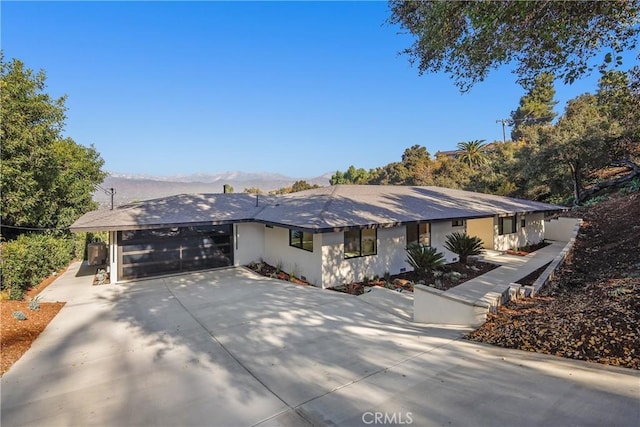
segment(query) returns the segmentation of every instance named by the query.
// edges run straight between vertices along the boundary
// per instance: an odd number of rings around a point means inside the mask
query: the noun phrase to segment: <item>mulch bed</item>
[[[437,274],[433,272],[426,275],[421,275],[412,271],[390,276],[388,282],[377,277],[367,282],[357,282],[335,286],[329,289],[354,295],[363,295],[366,286],[379,286],[397,290],[413,292],[413,283],[423,283],[444,290],[451,288],[499,267],[495,264],[477,261],[466,265],[458,262],[444,265]],[[265,262],[250,263],[247,267],[261,275],[303,285],[311,285],[310,283],[289,274]],[[462,275],[456,278],[455,273]]]
[[[545,247],[550,245],[550,243],[543,240],[541,242],[520,247],[516,249],[512,249],[506,250],[507,254],[521,256],[525,256],[538,250]]]
[[[424,282],[424,284],[431,286],[437,283],[437,288],[443,290],[447,290],[499,267],[499,265],[480,261],[470,262],[466,264],[458,262],[447,264],[438,270],[443,274],[436,277],[437,272],[432,272],[426,275],[422,275],[414,271],[407,272],[391,276],[392,282],[396,279],[401,279],[408,280],[415,283]],[[447,275],[447,273],[459,273],[463,276],[459,279],[455,279],[453,275]]]
[[[248,268],[266,277],[276,278],[280,280],[287,281],[297,284],[308,286],[312,284],[304,280],[298,278],[294,275],[285,272],[280,269],[269,264],[265,262],[258,262],[247,265]]]
[[[509,303],[499,308],[482,327],[470,334],[467,338],[500,346],[550,354],[571,358],[636,369],[640,369],[640,251],[638,247],[640,240],[640,194],[633,194],[616,197],[591,207],[574,209],[570,215],[585,219],[572,251],[554,279],[536,297]]]
[[[25,299],[21,301],[5,300],[0,301],[0,375],[4,374],[31,346],[34,341],[63,307],[65,302],[41,302],[37,311],[28,309],[31,299],[35,297],[65,271],[66,267],[55,275],[51,275],[37,286],[30,289],[25,293]],[[12,316],[15,311],[20,311],[27,316],[26,320],[21,321]]]
[[[540,276],[546,269],[551,263],[552,262],[549,262],[531,273],[520,279],[515,282],[524,286],[528,286],[533,285],[533,284]]]

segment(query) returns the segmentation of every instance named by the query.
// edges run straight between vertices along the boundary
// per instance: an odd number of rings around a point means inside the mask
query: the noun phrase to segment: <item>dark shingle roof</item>
[[[72,225],[72,231],[106,230],[117,230],[193,224],[205,224],[244,221],[255,221],[311,230],[326,231],[357,226],[388,226],[406,222],[482,217],[520,212],[558,211],[564,207],[538,202],[439,187],[338,185],[279,196],[260,196],[258,207],[255,196],[244,194],[210,194],[180,195],[151,200],[121,207],[112,211],[96,211],[87,213]]]
[[[252,220],[260,209],[264,207],[264,196],[259,196],[263,201],[260,206],[256,207],[256,197],[248,194],[182,194],[144,201],[121,206],[113,210],[100,210],[89,212],[77,220],[70,228],[73,231],[124,230],[172,226],[221,223]]]
[[[482,217],[520,212],[558,211],[564,207],[538,202],[439,187],[350,185],[338,185],[291,194],[278,201],[278,206],[267,206],[258,215],[258,220],[311,229],[336,229],[354,226],[391,225],[402,223],[419,221]]]

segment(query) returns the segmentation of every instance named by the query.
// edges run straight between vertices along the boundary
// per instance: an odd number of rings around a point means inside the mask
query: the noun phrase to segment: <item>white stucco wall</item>
[[[234,225],[234,266],[246,265],[252,262],[257,261],[263,258],[264,248],[264,240],[265,228],[264,224],[254,223],[239,223]]]
[[[519,246],[524,246],[528,244],[534,244],[540,242],[544,237],[544,213],[532,213],[524,215],[527,227],[521,228],[521,219],[524,216],[518,213],[516,223],[517,228],[515,233],[499,235],[498,217],[495,218],[495,223],[494,227],[495,231],[494,246],[494,250],[504,251]]]
[[[563,217],[558,217],[560,218],[549,220],[544,222],[544,235],[545,239],[567,242],[572,238],[575,238],[578,229],[582,219]]]
[[[478,237],[482,240],[484,249],[494,249],[495,220],[493,216],[488,218],[467,219],[467,224],[466,231],[468,235]]]
[[[360,281],[366,276],[372,278],[376,275],[382,277],[387,271],[391,274],[398,274],[403,269],[410,269],[406,262],[406,228],[403,226],[390,228],[381,228],[377,230],[377,255],[366,256],[346,259],[344,257],[344,232],[322,233],[322,254],[324,261],[322,265],[322,287],[330,287],[354,281]]]
[[[465,226],[455,227],[452,226],[452,221],[447,221],[431,222],[431,246],[437,249],[437,250],[445,255],[446,262],[454,262],[458,260],[458,256],[445,248],[444,245],[447,236],[454,232],[465,232]]]
[[[118,250],[116,238],[117,238],[117,231],[109,231],[109,279],[112,284],[118,282],[120,275],[119,276],[118,259]]]
[[[281,265],[283,270],[288,273],[293,273],[299,278],[303,277],[309,282],[317,286],[321,286],[322,282],[322,235],[318,234],[314,234],[313,247],[313,252],[308,251],[298,248],[289,246],[289,229],[278,227],[268,228],[264,226],[264,249],[262,257],[264,261],[274,266]]]

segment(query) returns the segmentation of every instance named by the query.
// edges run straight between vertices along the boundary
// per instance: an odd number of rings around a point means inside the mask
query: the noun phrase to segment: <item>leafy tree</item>
[[[463,189],[467,188],[471,182],[474,171],[467,164],[462,162],[457,159],[453,159],[445,155],[436,156],[436,160],[434,163],[434,185],[443,187]]]
[[[383,167],[376,169],[371,178],[368,184],[383,185],[409,185],[410,179],[410,172],[402,162],[392,162]]]
[[[402,161],[405,166],[410,167],[417,164],[430,161],[430,155],[425,147],[418,145],[413,145],[413,146],[405,150],[402,156]]]
[[[223,193],[233,193],[234,191],[234,187],[229,184],[224,184],[223,189]]]
[[[243,193],[252,194],[261,194],[264,192],[259,188],[255,187],[251,187],[249,188],[245,188],[243,191]]]
[[[316,184],[309,184],[307,181],[303,180],[299,180],[295,182],[294,183],[291,188],[291,192],[297,192],[312,189],[320,188],[320,186]]]
[[[444,255],[436,250],[436,248],[420,243],[411,243],[406,249],[408,257],[407,260],[408,264],[417,272],[421,274],[426,274],[442,266],[445,262]]]
[[[455,232],[446,237],[445,248],[452,252],[457,254],[460,258],[460,262],[466,264],[469,256],[482,254],[483,250],[482,248],[483,242],[478,236],[469,236],[468,234],[460,232]]]
[[[457,158],[471,167],[477,166],[481,166],[487,164],[487,157],[485,153],[485,147],[484,140],[472,140],[474,141],[461,142],[457,144],[457,147],[460,152]]]
[[[505,64],[514,63],[519,82],[532,82],[537,75],[547,72],[570,83],[594,69],[597,62],[602,69],[621,64],[621,52],[635,50],[640,30],[638,19],[640,12],[640,0],[585,1],[418,1],[391,0],[389,22],[400,26],[417,38],[412,46],[404,50],[412,63],[418,63],[419,73],[444,71],[450,74],[461,91],[467,91],[476,83],[484,80],[491,70]]]
[[[286,194],[296,192],[303,191],[311,189],[320,188],[320,186],[316,184],[309,184],[307,181],[301,180],[295,182],[292,186],[288,187],[283,187],[279,189],[272,191],[273,194]]]
[[[429,185],[433,183],[433,162],[429,153],[425,147],[418,145],[413,145],[413,146],[405,150],[402,156],[402,163],[407,172],[406,174],[405,183],[408,185]]]
[[[640,156],[640,66],[636,66],[627,73],[620,71],[612,71],[602,74],[596,96],[603,113],[607,115],[610,121],[616,120],[622,128],[620,136],[611,142],[609,149],[613,159],[632,159]]]
[[[54,209],[57,214],[57,227],[68,227],[78,218],[87,211],[98,208],[91,196],[96,184],[101,183],[106,175],[101,169],[104,162],[97,151],[93,146],[89,147],[77,144],[70,138],[56,140],[52,146],[52,154],[56,163],[59,167],[57,175],[51,186],[52,197],[49,203],[49,209]]]
[[[598,105],[597,98],[589,94],[584,94],[575,99],[569,101],[564,114],[553,129],[546,134],[547,149],[541,163],[546,165],[561,162],[569,173],[575,204],[580,202],[584,179],[591,172],[608,164],[611,160],[610,153],[607,148],[607,142],[617,137],[622,132],[617,122],[612,122]]]
[[[360,168],[356,169],[352,164],[344,173],[339,171],[336,172],[330,179],[330,185],[349,184],[365,184],[369,181],[370,177],[370,173],[365,170],[366,169]]]
[[[505,196],[513,196],[518,189],[516,183],[520,171],[517,162],[517,154],[522,148],[522,144],[511,141],[501,142],[496,141],[490,144],[486,145],[484,150],[487,161],[487,167],[473,171],[470,181],[465,185],[465,189],[468,190]]]
[[[44,71],[35,72],[16,59],[6,63],[0,55],[0,87],[2,108],[0,112],[0,138],[2,142],[0,177],[2,224],[6,226],[64,228],[68,226],[81,214],[97,207],[90,197],[96,185],[102,182],[106,175],[101,169],[103,162],[95,148],[78,145],[71,138],[62,138],[65,116],[65,96],[54,100],[45,91],[46,76]]]
[[[523,134],[522,128],[537,125],[549,125],[557,115],[553,110],[557,103],[554,99],[555,95],[554,80],[554,76],[549,73],[543,73],[535,77],[532,84],[527,88],[527,92],[520,100],[519,107],[511,113],[511,121],[514,125],[511,135],[512,140],[516,141],[522,138]]]

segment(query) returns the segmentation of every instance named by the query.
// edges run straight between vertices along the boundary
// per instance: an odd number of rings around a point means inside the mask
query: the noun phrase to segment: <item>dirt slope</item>
[[[583,207],[573,210],[570,215],[583,218],[584,223],[576,241],[573,254],[568,258],[556,279],[535,298],[505,305],[480,328],[469,335],[469,339],[506,347],[539,352],[602,363],[640,369],[640,193],[616,197],[587,208]]]

